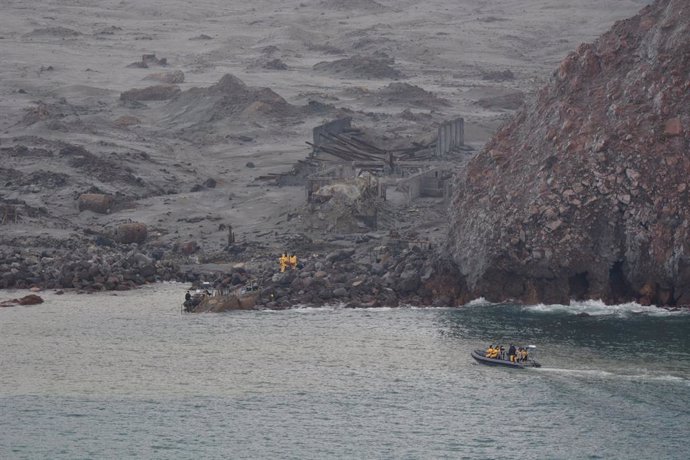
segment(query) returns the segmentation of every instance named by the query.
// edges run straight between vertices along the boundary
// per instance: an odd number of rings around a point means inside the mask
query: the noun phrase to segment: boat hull
[[[471,353],[472,358],[482,364],[493,366],[500,366],[513,368],[522,369],[529,367],[541,367],[541,364],[537,362],[532,360],[522,363],[514,363],[506,360],[487,358],[482,350],[473,350]]]

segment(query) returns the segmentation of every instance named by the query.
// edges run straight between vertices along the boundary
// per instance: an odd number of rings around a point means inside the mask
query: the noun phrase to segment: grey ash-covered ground
[[[626,0],[610,5],[595,1],[522,2],[518,9],[512,1],[474,2],[359,1],[355,2],[297,1],[219,2],[144,1],[128,4],[98,0],[87,7],[60,0],[44,5],[8,2],[0,18],[3,65],[0,71],[0,286],[117,289],[155,280],[196,278],[193,267],[205,264],[245,265],[266,271],[282,250],[300,250],[305,261],[323,258],[342,247],[368,253],[389,235],[428,234],[435,243],[444,239],[447,224],[444,210],[425,202],[387,212],[381,228],[362,243],[356,235],[325,232],[305,218],[303,187],[273,187],[255,179],[288,170],[307,155],[312,127],[344,115],[390,144],[430,139],[441,121],[461,116],[466,120],[466,141],[478,150],[514,109],[519,94],[529,99],[557,61],[583,41],[590,41],[617,20],[632,15],[645,2]],[[144,244],[120,244],[114,236],[120,224],[142,222],[149,230]],[[79,209],[78,197],[84,193],[112,195],[114,204],[107,214]],[[238,249],[227,250],[228,226],[235,232]],[[381,274],[413,270],[397,263]],[[328,274],[329,287],[340,289]],[[403,249],[395,260],[407,260]],[[363,260],[361,274],[371,269]]]

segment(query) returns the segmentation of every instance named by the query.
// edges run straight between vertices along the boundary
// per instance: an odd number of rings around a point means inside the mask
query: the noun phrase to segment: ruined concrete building
[[[443,123],[438,129],[438,141],[426,145],[414,144],[405,148],[389,149],[381,148],[362,138],[362,132],[351,125],[351,118],[347,117],[329,122],[313,129],[312,152],[309,159],[318,161],[321,166],[318,171],[307,178],[306,188],[307,200],[311,201],[315,193],[324,186],[342,182],[352,181],[364,173],[368,173],[377,179],[377,197],[386,200],[391,194],[405,205],[420,197],[430,197],[446,199],[450,196],[450,186],[452,174],[445,164],[451,154],[464,145],[464,120],[459,118]]]

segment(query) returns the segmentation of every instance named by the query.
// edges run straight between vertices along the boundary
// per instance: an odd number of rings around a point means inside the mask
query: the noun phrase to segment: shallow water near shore
[[[179,308],[185,286],[171,284],[111,295],[45,294],[45,305],[0,309],[0,408],[0,458],[457,458],[689,458],[690,449],[684,439],[690,419],[690,315],[632,305],[607,307],[596,302],[581,302],[568,309],[561,306],[492,305],[479,301],[462,308],[343,309],[338,306],[277,311],[233,312],[222,314],[181,315]],[[474,363],[468,354],[473,348],[512,341],[537,345],[543,369],[522,371],[487,367]]]

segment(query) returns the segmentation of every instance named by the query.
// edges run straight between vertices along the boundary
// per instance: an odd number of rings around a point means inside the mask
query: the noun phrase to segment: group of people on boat
[[[496,345],[492,344],[486,349],[485,358],[505,360],[515,363],[527,362],[528,358],[528,349],[524,347],[516,347],[511,343],[506,354],[505,348],[501,345]]]

